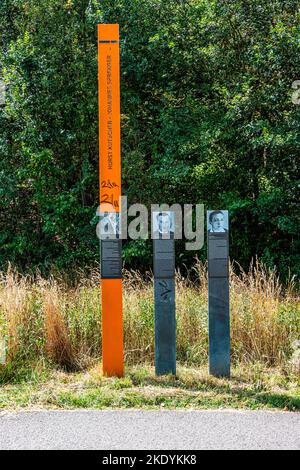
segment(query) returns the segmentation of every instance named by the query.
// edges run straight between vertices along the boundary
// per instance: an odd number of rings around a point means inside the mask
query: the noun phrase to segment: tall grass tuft
[[[48,359],[54,363],[67,370],[72,370],[76,364],[76,358],[73,352],[69,330],[66,320],[63,314],[62,295],[58,287],[54,283],[54,286],[50,286],[46,291],[43,300],[45,331],[45,349]]]
[[[21,368],[29,368],[40,362],[65,369],[84,368],[101,358],[101,314],[99,273],[94,270],[88,278],[82,278],[76,285],[67,283],[67,277],[58,275],[45,280],[38,274],[34,277],[22,276],[9,267],[8,271],[0,274],[0,336],[5,339],[7,348],[6,366],[0,366],[0,378],[13,376]],[[293,279],[283,288],[275,272],[256,262],[247,273],[239,268],[237,273],[233,264],[230,270],[232,355],[234,363],[253,363],[258,361],[266,365],[288,367],[295,356],[294,346],[300,339],[300,309],[299,296]],[[178,272],[176,278],[177,330],[177,359],[183,364],[195,366],[206,364],[208,355],[207,266],[197,262],[191,279],[185,278]],[[137,272],[126,272],[124,286],[124,326],[126,364],[154,363],[154,324],[153,281],[151,273],[145,276]]]

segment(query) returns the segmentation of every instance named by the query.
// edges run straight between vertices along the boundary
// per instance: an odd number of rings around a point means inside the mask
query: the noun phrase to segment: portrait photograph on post
[[[216,210],[212,211],[208,211],[207,220],[207,229],[209,233],[224,233],[228,232],[229,228],[228,211],[224,210]]]
[[[104,213],[100,213],[100,219],[98,229],[101,240],[109,239],[113,239],[120,238],[121,234],[121,220],[120,213],[114,212],[106,212]]]
[[[175,213],[171,211],[163,211],[159,212],[154,210],[152,213],[152,237],[154,240],[161,239],[174,239],[175,233]]]

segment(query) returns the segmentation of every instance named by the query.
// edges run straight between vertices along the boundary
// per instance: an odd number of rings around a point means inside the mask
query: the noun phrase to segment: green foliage
[[[90,263],[98,259],[98,243],[95,233],[95,213],[98,197],[98,136],[96,23],[119,23],[122,37],[121,53],[123,193],[127,195],[130,203],[204,203],[207,208],[229,208],[231,216],[231,256],[246,268],[251,258],[257,256],[270,266],[276,265],[282,274],[300,273],[299,154],[300,108],[292,103],[292,83],[300,77],[299,51],[300,45],[299,1],[189,0],[39,0],[3,0],[0,7],[0,73],[7,85],[7,104],[0,111],[0,244],[0,265],[10,261],[24,268],[35,266],[46,268],[54,263],[61,267]],[[152,265],[149,245],[136,246],[131,242],[124,249],[125,265],[139,267]],[[178,262],[191,263],[190,256],[178,256]]]

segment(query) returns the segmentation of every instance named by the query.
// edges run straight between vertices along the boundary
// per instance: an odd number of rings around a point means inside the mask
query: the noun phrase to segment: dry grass
[[[293,280],[291,278],[284,290],[275,272],[257,264],[251,266],[249,273],[243,273],[238,277],[231,271],[231,297],[233,352],[236,360],[250,362],[260,361],[270,365],[280,365],[286,362],[292,353],[292,344],[295,338],[300,338],[300,304]]]
[[[60,303],[60,292],[58,287],[55,284],[54,286],[46,290],[43,301],[45,324],[45,347],[47,356],[50,360],[59,365],[67,370],[72,370],[76,363],[76,358],[72,346],[68,326],[63,316],[62,309]]]
[[[6,337],[7,351],[7,364],[1,369],[0,379],[7,381],[15,379],[21,371],[25,374],[29,364],[52,364],[67,370],[80,367],[85,368],[101,357],[101,318],[99,276],[96,271],[72,288],[59,276],[45,280],[39,274],[33,278],[21,276],[10,268],[8,272],[0,274],[0,335]],[[268,366],[288,368],[292,357],[298,357],[293,347],[300,338],[300,309],[299,298],[292,279],[284,289],[275,273],[256,263],[248,273],[241,272],[238,277],[231,268],[231,298],[232,352],[234,364],[259,362]],[[177,273],[177,354],[179,362],[188,366],[199,366],[207,363],[208,336],[207,331],[207,267],[199,262],[196,266],[194,280],[184,279]],[[135,272],[125,274],[124,291],[124,310],[125,352],[127,364],[154,363],[154,322],[152,278],[150,274],[146,278]]]

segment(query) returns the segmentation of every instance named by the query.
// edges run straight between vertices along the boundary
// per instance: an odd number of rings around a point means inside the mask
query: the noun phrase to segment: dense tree
[[[0,263],[4,265],[9,260],[25,268],[34,265],[46,267],[54,263],[64,267],[89,263],[98,258],[98,244],[94,230],[98,193],[97,69],[96,24],[100,22],[120,22],[122,41],[121,48],[123,192],[131,202],[203,203],[209,208],[228,208],[232,217],[231,256],[246,267],[255,255],[271,266],[276,265],[284,276],[290,267],[294,273],[300,273],[299,154],[300,108],[292,103],[292,83],[300,77],[299,51],[300,47],[299,1],[260,0],[164,0],[24,0],[3,0],[0,9],[0,30],[1,38],[0,71],[8,87],[6,105],[0,111],[0,223]],[[149,244],[128,242],[123,252],[128,266],[141,266],[151,262]],[[181,263],[191,263],[187,253],[179,246]]]

